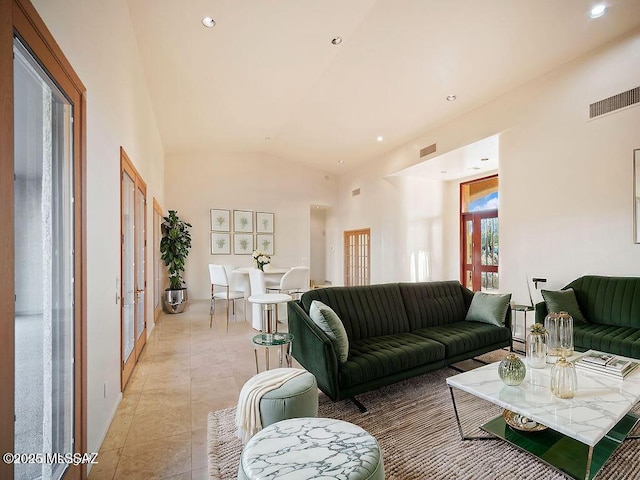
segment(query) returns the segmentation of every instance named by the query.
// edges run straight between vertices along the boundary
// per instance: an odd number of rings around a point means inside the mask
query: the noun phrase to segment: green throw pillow
[[[314,322],[330,339],[336,351],[339,361],[343,363],[347,361],[349,348],[347,333],[342,322],[338,316],[330,307],[319,301],[315,300],[311,303],[309,315]]]
[[[542,296],[546,304],[549,313],[553,312],[557,313],[564,311],[568,313],[573,317],[574,321],[580,321],[585,322],[586,320],[580,310],[573,288],[570,288],[565,290],[555,291],[541,290]]]
[[[481,292],[476,292],[473,297],[471,304],[466,316],[465,320],[486,323],[498,326],[503,326],[504,321],[511,299],[511,294],[489,294]]]

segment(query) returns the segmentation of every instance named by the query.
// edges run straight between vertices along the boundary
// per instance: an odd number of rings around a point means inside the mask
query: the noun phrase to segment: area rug
[[[533,457],[499,440],[460,440],[449,391],[444,379],[458,372],[451,369],[443,369],[365,394],[357,397],[369,410],[363,414],[349,401],[334,403],[321,393],[319,401],[319,416],[344,420],[361,426],[377,439],[382,450],[387,480],[451,480],[478,479],[523,480],[564,479],[565,476]],[[217,480],[236,479],[242,445],[235,435],[235,407],[210,413],[208,419],[208,449],[210,478]],[[500,414],[501,408],[463,392],[456,391],[456,399],[465,434],[476,436],[485,435],[477,426]],[[597,480],[616,480],[625,478],[640,478],[640,458],[637,454],[640,440],[627,440],[599,473]]]

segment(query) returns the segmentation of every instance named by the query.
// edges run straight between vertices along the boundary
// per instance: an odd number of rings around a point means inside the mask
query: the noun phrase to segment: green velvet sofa
[[[300,300],[288,302],[289,331],[294,334],[292,349],[293,356],[302,366],[315,375],[320,389],[334,401],[350,398],[358,405],[355,396],[359,394],[501,348],[511,346],[511,310],[507,308],[503,326],[464,320],[475,294],[454,280],[444,282],[398,283],[351,287],[334,287],[317,289],[306,292]],[[333,344],[324,332],[308,317],[312,300],[317,300],[331,307],[340,318],[345,328],[349,342],[348,359],[343,364],[338,360]]]
[[[577,351],[584,351],[592,349],[625,356],[640,359],[640,277],[617,277],[595,276],[590,275],[578,278],[565,286],[562,290],[573,288],[580,312],[586,321],[575,321],[576,313],[569,311],[574,317],[574,346]],[[536,304],[536,322],[544,324],[544,319],[548,312],[546,302]]]

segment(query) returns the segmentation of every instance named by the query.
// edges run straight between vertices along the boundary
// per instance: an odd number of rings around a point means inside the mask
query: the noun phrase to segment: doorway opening
[[[461,275],[460,280],[463,285],[473,291],[495,290],[499,288],[499,233],[498,210],[498,174],[464,183],[460,184],[461,257]]]

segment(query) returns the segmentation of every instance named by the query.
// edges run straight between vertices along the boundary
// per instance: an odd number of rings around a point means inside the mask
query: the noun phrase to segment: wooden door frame
[[[370,273],[371,249],[371,232],[370,228],[362,228],[364,229],[348,230],[344,231],[343,236],[343,250],[344,258],[343,262],[344,276],[344,285],[350,285],[348,274],[348,259],[349,257],[347,252],[348,248],[348,238],[352,236],[363,235],[368,235],[367,252],[366,256],[367,260],[366,266],[367,278],[367,284],[370,284],[371,272]]]
[[[479,224],[481,220],[487,218],[498,218],[498,209],[461,213],[461,270],[460,282],[466,287],[466,263],[464,262],[466,245],[465,241],[466,235],[465,221],[471,220],[474,224],[472,234],[472,266],[480,265],[480,268],[472,270],[472,284],[475,291],[475,286],[479,285],[478,292],[482,287],[482,271],[488,271],[499,272],[499,266],[481,265],[481,259],[477,258],[481,250],[481,228],[474,223],[477,219]]]
[[[464,257],[465,251],[465,245],[464,241],[465,237],[465,225],[464,214],[481,213],[479,212],[462,212],[464,200],[463,195],[463,186],[471,184],[486,181],[493,178],[499,179],[499,175],[498,173],[459,183],[459,238],[460,246],[459,255],[460,277],[460,281],[463,286],[466,286],[465,267]],[[496,217],[500,209],[495,209],[493,210],[488,210],[485,212],[494,212]],[[472,252],[472,265],[474,261]],[[473,235],[476,236],[475,229]],[[475,271],[474,273],[471,275],[475,275]]]
[[[0,199],[4,207],[0,210],[0,220],[4,227],[0,232],[0,260],[3,266],[0,272],[0,284],[4,286],[0,291],[0,336],[3,340],[3,348],[0,354],[0,385],[15,385],[15,373],[14,236],[14,205],[13,176],[14,172],[13,87],[13,44],[14,32],[28,47],[44,68],[69,98],[73,104],[74,232],[74,313],[74,453],[85,453],[87,449],[87,413],[86,262],[86,89],[75,72],[34,7],[28,0],[0,0],[0,106],[0,124],[4,126],[0,131]],[[15,388],[0,388],[0,452],[14,452],[14,428]],[[76,466],[70,465],[63,477],[68,479],[87,478],[87,464]],[[0,462],[0,478],[13,479],[13,465]]]
[[[147,300],[148,292],[146,278],[147,278],[146,249],[147,241],[146,236],[147,232],[146,223],[147,218],[146,207],[146,184],[130,159],[123,147],[120,147],[120,200],[121,251],[120,272],[120,326],[121,330],[120,341],[120,355],[121,359],[120,368],[121,388],[122,392],[134,369],[140,354],[146,343],[147,321]],[[138,217],[137,198],[138,190],[142,190],[145,196],[144,217],[144,245],[144,254],[145,262],[143,276],[144,286],[144,303],[143,307],[144,325],[139,342],[135,315],[138,311],[134,305],[134,345],[132,363],[127,367],[123,353],[124,337],[123,321],[124,309],[124,273],[123,269],[124,251],[124,228],[122,210],[124,202],[124,191],[122,187],[125,172],[134,181],[134,225],[138,225]],[[137,283],[138,279],[137,269],[134,269],[134,298],[136,298]],[[134,229],[134,250],[137,250],[139,231]]]

